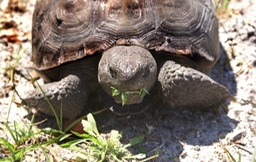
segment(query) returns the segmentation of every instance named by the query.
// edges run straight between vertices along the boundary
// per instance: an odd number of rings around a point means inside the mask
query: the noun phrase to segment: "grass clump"
[[[142,154],[132,155],[127,148],[140,143],[143,139],[143,137],[137,137],[133,139],[127,144],[125,145],[120,142],[122,135],[117,131],[113,129],[109,135],[104,135],[99,133],[95,120],[91,113],[87,115],[87,120],[82,120],[83,129],[85,133],[71,132],[77,137],[72,139],[68,138],[73,134],[67,133],[66,134],[67,130],[57,130],[49,128],[41,129],[36,129],[34,123],[34,117],[32,117],[30,124],[26,125],[22,125],[15,121],[13,125],[7,124],[5,125],[6,129],[10,135],[11,138],[0,138],[0,150],[3,156],[1,157],[0,162],[5,161],[23,161],[28,153],[36,149],[40,149],[44,156],[47,161],[51,161],[49,154],[47,150],[47,146],[54,143],[61,145],[60,146],[77,152],[75,159],[77,161],[128,161],[132,159],[141,159],[145,158],[146,154]],[[67,142],[63,144],[64,138]]]
[[[87,115],[87,120],[82,120],[83,128],[85,132],[85,133],[81,134],[79,133],[73,132],[76,136],[80,138],[80,139],[73,140],[61,145],[62,147],[66,147],[79,152],[78,153],[76,157],[77,162],[78,161],[97,161],[101,162],[106,161],[118,161],[123,162],[134,159],[141,159],[145,158],[145,154],[142,154],[132,155],[127,148],[137,144],[141,142],[144,138],[140,136],[133,139],[127,144],[125,145],[120,142],[121,137],[122,137],[120,133],[116,130],[112,130],[109,136],[100,134],[97,128],[96,123],[91,113]]]
[[[32,118],[31,123],[28,125],[25,124],[23,125],[17,122],[14,122],[13,125],[9,124],[5,124],[6,129],[8,134],[9,133],[11,138],[10,139],[0,138],[0,148],[4,154],[4,156],[0,161],[22,161],[25,157],[26,153],[27,153],[35,149],[41,149],[45,156],[48,160],[46,161],[50,161],[46,152],[44,148],[44,146],[49,145],[53,143],[57,143],[61,141],[69,136],[64,134],[59,131],[53,129],[47,128],[40,130],[36,129],[33,125],[34,118]],[[52,136],[52,134],[56,134],[57,133],[60,135],[57,137]]]

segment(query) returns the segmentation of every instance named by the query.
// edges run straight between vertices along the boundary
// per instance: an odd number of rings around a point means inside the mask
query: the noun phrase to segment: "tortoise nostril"
[[[149,70],[147,69],[146,69],[142,72],[141,76],[142,78],[146,78],[149,74]]]
[[[148,75],[144,72],[143,71],[141,75],[142,77],[143,78],[144,78]]]
[[[117,79],[117,72],[111,67],[109,67],[109,71],[111,76],[113,79]]]

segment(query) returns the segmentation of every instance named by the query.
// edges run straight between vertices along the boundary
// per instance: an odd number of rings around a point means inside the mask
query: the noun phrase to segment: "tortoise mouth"
[[[145,95],[149,94],[149,91],[145,88],[139,89],[141,90],[129,91],[119,90],[113,87],[111,87],[112,91],[111,89],[111,94],[116,103],[122,104],[122,106],[126,105],[130,105],[140,103],[142,102]]]
[[[156,80],[157,71],[157,67],[156,62],[153,57],[149,51],[141,47],[135,46],[116,46],[111,48],[104,52],[98,66],[98,78],[99,82],[105,91],[111,96],[112,96],[115,102],[129,105],[138,103],[142,102],[143,98],[146,94],[153,86]]]
[[[141,103],[137,104],[128,105],[128,104],[124,106],[123,106],[119,104],[112,103],[110,107],[110,111],[111,111],[116,114],[119,115],[135,115],[139,114],[148,109],[152,106],[154,102],[154,98],[151,98],[153,97],[148,95],[146,96],[145,97]]]

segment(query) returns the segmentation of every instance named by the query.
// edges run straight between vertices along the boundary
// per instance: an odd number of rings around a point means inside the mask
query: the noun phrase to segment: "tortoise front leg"
[[[183,66],[172,61],[166,61],[161,68],[159,73],[158,80],[160,83],[164,102],[168,104],[170,107],[177,108],[189,108],[187,109],[193,108],[200,109],[215,108],[219,108],[220,104],[224,102],[230,95],[227,89],[223,86],[216,82],[206,75],[194,69],[187,67]]]
[[[88,96],[88,91],[86,87],[86,84],[83,84],[78,76],[74,75],[69,75],[59,81],[48,83],[41,86],[43,90],[43,92],[38,88],[34,90],[29,92],[24,96],[22,98],[25,103],[28,107],[37,109],[38,111],[49,115],[53,115],[53,112],[50,106],[45,97],[49,99],[50,103],[57,113],[59,116],[62,108],[62,114],[63,118],[69,119],[73,119],[80,115],[85,106]]]

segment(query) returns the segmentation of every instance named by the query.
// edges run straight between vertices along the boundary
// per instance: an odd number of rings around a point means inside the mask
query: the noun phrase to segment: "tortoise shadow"
[[[144,136],[144,141],[138,146],[131,148],[130,151],[134,153],[138,153],[138,151],[144,150],[147,154],[147,156],[152,156],[159,150],[161,150],[160,161],[171,161],[169,159],[180,156],[183,151],[183,143],[194,146],[198,145],[203,146],[208,146],[224,137],[236,127],[237,122],[229,117],[223,112],[217,115],[213,111],[208,112],[185,110],[181,111],[169,110],[163,105],[156,108],[158,110],[150,110],[142,114],[130,116],[117,116],[112,113],[106,113],[95,117],[98,124],[100,132],[107,133],[114,129],[122,133],[122,143],[128,143],[131,138],[138,136]]]
[[[215,66],[214,67],[211,72],[211,76],[214,80],[223,85],[228,89],[231,94],[231,95],[236,96],[237,92],[237,83],[235,77],[235,76],[231,67],[228,55],[224,48],[222,44],[220,44],[220,53],[221,51],[220,57]]]

